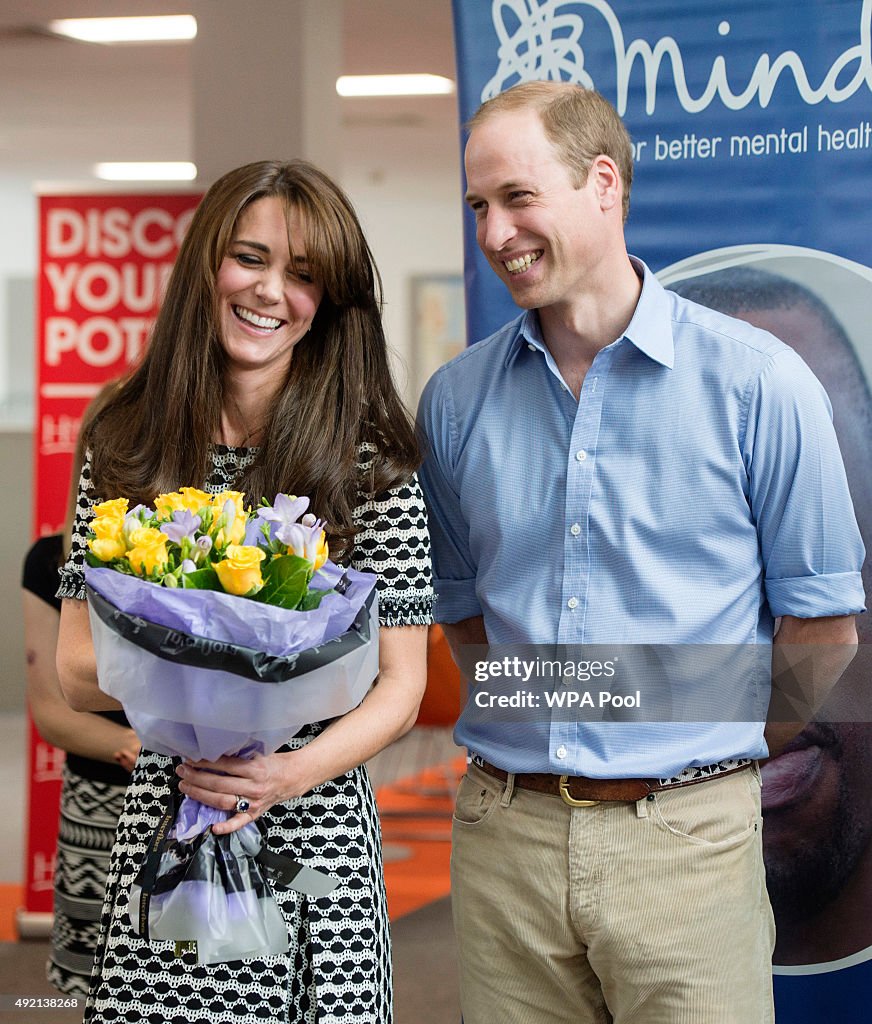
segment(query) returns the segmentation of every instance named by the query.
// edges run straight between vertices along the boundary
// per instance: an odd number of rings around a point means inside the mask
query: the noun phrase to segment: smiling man
[[[854,644],[854,615],[863,609],[862,546],[824,391],[800,358],[772,335],[665,291],[642,262],[627,255],[623,232],[632,175],[631,142],[616,112],[600,95],[566,83],[526,83],[485,103],[471,120],[466,155],[467,201],[476,216],[478,244],[523,314],[440,369],[425,389],[418,417],[430,447],[422,475],[431,515],[438,618],[457,654],[466,643],[550,645],[574,644],[705,645],[769,652],[776,616],[783,622],[776,643]],[[759,759],[768,754],[761,721],[573,721],[543,712],[509,722],[466,706],[455,735],[473,757],[456,799],[452,886],[465,1024],[563,1024],[762,1024],[773,1020],[770,963],[774,934],[762,863]],[[758,695],[759,678],[711,673],[697,681],[715,702],[731,686],[739,704]],[[776,744],[793,738],[781,723],[769,731]],[[647,697],[650,679],[624,681]]]

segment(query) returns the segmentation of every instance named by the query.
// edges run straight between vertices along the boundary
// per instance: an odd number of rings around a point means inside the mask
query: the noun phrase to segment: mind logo
[[[619,114],[625,114],[632,74],[638,60],[641,70],[645,110],[650,115],[655,111],[661,68],[668,63],[667,79],[682,107],[690,113],[700,113],[718,98],[728,110],[741,110],[757,101],[762,109],[768,106],[780,79],[791,80],[800,98],[809,105],[844,102],[863,88],[872,90],[872,0],[864,0],[860,6],[859,42],[839,54],[814,87],[800,55],[792,48],[775,55],[760,53],[744,87],[735,92],[729,82],[740,77],[733,71],[728,78],[727,55],[714,55],[705,85],[695,96],[688,86],[684,59],[679,43],[671,36],[662,36],[653,46],[642,38],[626,42],[620,20],[606,0],[493,0],[492,19],[498,42],[498,69],[482,90],[482,102],[521,82],[537,80],[563,80],[602,90],[587,66],[582,40],[585,24],[583,12],[601,17],[611,36],[613,67],[597,70],[597,79],[603,82],[608,74],[614,76]],[[715,29],[722,38],[730,34],[731,24],[721,19]]]

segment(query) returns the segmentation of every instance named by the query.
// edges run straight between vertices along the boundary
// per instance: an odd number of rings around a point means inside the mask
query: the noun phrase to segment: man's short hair
[[[483,103],[465,126],[471,131],[498,112],[535,109],[541,117],[546,136],[555,147],[561,160],[569,169],[576,189],[585,186],[592,161],[601,154],[610,157],[617,166],[622,184],[623,220],[627,220],[633,172],[632,145],[628,131],[614,107],[600,93],[569,82],[538,81],[519,84]]]

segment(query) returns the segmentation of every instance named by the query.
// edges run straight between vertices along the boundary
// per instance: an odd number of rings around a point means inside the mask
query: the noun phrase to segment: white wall
[[[375,182],[346,175],[345,186],[356,206],[383,280],[385,300],[384,315],[385,329],[394,360],[396,378],[408,405],[414,411],[421,390],[413,379],[412,327],[410,281],[413,276],[423,274],[462,274],[462,233],[459,179],[394,176]]]
[[[32,405],[35,359],[32,332],[35,319],[35,281],[38,239],[37,204],[30,179],[0,175],[0,222],[3,226],[0,236],[0,427],[31,428],[33,415]]]

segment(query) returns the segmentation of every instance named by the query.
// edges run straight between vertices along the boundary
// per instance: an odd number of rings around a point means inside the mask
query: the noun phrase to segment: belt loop
[[[501,807],[505,808],[509,807],[511,801],[513,796],[515,785],[515,773],[507,773],[507,776],[505,788],[501,801]]]
[[[650,795],[636,801],[636,816],[640,819],[646,819],[648,816],[648,804],[652,795],[651,793]]]

